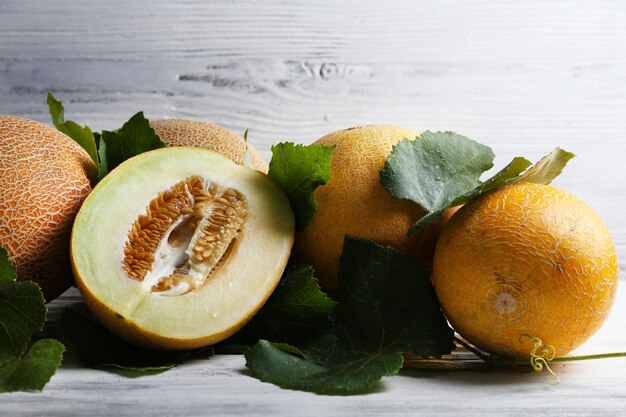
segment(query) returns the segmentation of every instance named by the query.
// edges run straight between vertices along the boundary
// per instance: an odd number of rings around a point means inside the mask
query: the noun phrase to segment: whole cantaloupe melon
[[[415,140],[421,133],[409,128],[379,125],[371,125],[342,130],[325,136],[314,143],[324,145],[336,145],[333,155],[329,183],[317,188],[314,194],[319,206],[309,225],[301,232],[297,233],[294,251],[297,260],[313,265],[322,287],[328,290],[338,290],[339,262],[345,235],[372,240],[382,244],[393,246],[405,252],[418,254],[427,265],[431,263],[435,242],[442,225],[436,224],[414,239],[407,238],[407,231],[413,223],[424,215],[425,211],[413,202],[395,199],[385,190],[380,182],[380,173],[395,144],[404,139]]]
[[[240,136],[219,125],[196,121],[179,119],[164,119],[162,120],[150,121],[150,126],[152,127],[163,142],[170,146],[190,146],[201,147],[213,150],[227,156],[239,165],[243,164],[243,155],[247,148],[251,162],[257,170],[267,174],[268,170],[268,165],[261,155]]]
[[[91,181],[97,174],[97,168],[86,152],[73,140],[57,130],[35,121],[12,116],[0,115],[0,246],[6,249],[12,262],[17,268],[18,280],[33,280],[41,286],[46,300],[50,301],[69,288],[73,281],[69,260],[69,241],[72,222],[84,199],[91,190]]]

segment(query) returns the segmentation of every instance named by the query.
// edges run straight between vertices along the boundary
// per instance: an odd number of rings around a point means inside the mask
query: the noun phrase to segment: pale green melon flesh
[[[294,216],[285,194],[269,177],[255,170],[236,164],[226,157],[206,149],[179,147],[170,147],[142,154],[122,164],[106,177],[90,194],[80,211],[74,224],[71,248],[75,272],[82,287],[86,288],[95,298],[129,322],[150,333],[173,339],[193,339],[223,332],[244,321],[258,309],[278,283],[290,253],[294,234]],[[165,296],[152,292],[148,283],[131,279],[123,268],[124,246],[133,222],[146,211],[146,206],[161,192],[191,176],[198,176],[221,189],[234,188],[244,196],[248,205],[248,214],[235,245],[226,262],[201,286],[183,295]]]

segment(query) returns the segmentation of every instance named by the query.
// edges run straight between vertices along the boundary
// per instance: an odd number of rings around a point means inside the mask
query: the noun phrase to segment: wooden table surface
[[[557,386],[551,386],[543,374],[510,370],[500,370],[496,372],[460,372],[403,370],[399,376],[383,379],[370,394],[350,396],[326,396],[282,389],[249,376],[242,355],[218,355],[210,359],[188,362],[162,374],[131,379],[114,373],[81,367],[75,358],[69,357],[42,393],[15,393],[0,395],[0,416],[53,416],[66,417],[101,416],[130,417],[153,416],[329,416],[488,416],[607,416],[624,417],[626,410],[626,357],[551,365],[561,381]],[[626,326],[622,325],[626,312],[626,287],[620,287],[614,309],[606,323],[594,337],[572,354],[606,353],[626,350]],[[64,306],[81,301],[79,293],[74,288],[50,306],[53,320]]]
[[[535,160],[558,146],[578,154],[555,184],[579,196],[597,210],[613,234],[624,274],[626,253],[624,162],[626,151],[626,3],[616,0],[441,1],[229,0],[124,0],[96,1],[0,0],[0,114],[14,114],[50,123],[44,97],[49,89],[66,104],[67,117],[97,129],[115,129],[140,109],[150,118],[177,117],[217,122],[240,133],[249,127],[251,142],[269,159],[271,144],[285,139],[308,144],[326,133],[359,124],[381,123],[405,125],[423,130],[453,130],[493,147],[498,168],[519,154]],[[42,394],[20,393],[0,396],[0,416],[175,415],[501,415],[626,415],[626,358],[557,366],[562,383],[553,389],[542,376],[512,372],[459,374],[403,372],[401,376],[385,380],[374,393],[353,397],[326,397],[280,389],[247,376],[241,356],[218,356],[208,361],[189,363],[161,375],[130,380],[107,372],[83,369],[70,357]],[[605,327],[584,349],[589,351],[626,350],[626,334],[621,317],[626,313],[626,291],[620,291],[614,313]],[[70,293],[58,303],[73,302],[77,293]]]

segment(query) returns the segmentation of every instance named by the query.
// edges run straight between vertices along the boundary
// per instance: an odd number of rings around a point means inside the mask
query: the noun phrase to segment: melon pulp
[[[128,341],[140,346],[158,349],[189,349],[216,343],[231,335],[244,325],[264,303],[278,283],[289,257],[294,237],[294,216],[286,195],[269,177],[253,169],[239,165],[222,155],[207,149],[184,147],[170,147],[144,153],[121,164],[96,186],[77,215],[71,238],[71,258],[77,284],[88,306],[106,327]]]
[[[59,131],[36,121],[12,116],[0,115],[0,246],[7,250],[10,259],[17,269],[17,279],[38,282],[47,301],[51,301],[70,287],[73,282],[69,256],[69,245],[72,222],[82,203],[91,190],[91,183],[97,176],[96,165],[78,143]]]

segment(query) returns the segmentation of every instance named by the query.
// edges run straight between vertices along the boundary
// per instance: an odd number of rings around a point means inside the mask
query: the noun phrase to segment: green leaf
[[[98,155],[100,160],[100,164],[98,166],[98,180],[102,180],[106,176],[109,171],[107,163],[107,149],[105,141],[100,136],[98,142],[99,143],[98,150]]]
[[[168,370],[187,360],[212,356],[212,349],[208,348],[192,351],[184,351],[160,352],[142,349],[128,343],[114,335],[97,322],[71,309],[66,309],[61,315],[57,325],[59,333],[68,341],[71,349],[75,351],[82,363],[89,367],[98,368],[115,368],[124,371],[124,376],[135,377],[150,375]]]
[[[477,187],[469,192],[457,198],[450,206],[454,206],[466,203],[471,199],[501,186],[518,182],[530,182],[542,184],[549,184],[561,173],[567,162],[575,156],[574,154],[563,150],[557,147],[554,151],[544,157],[534,165],[529,161],[521,157],[517,157],[503,169],[495,175],[481,184]]]
[[[9,260],[5,249],[0,248],[0,285],[9,284],[4,288],[0,290],[0,392],[6,392],[32,390],[42,390],[51,377],[59,366],[64,348],[59,342],[51,340],[41,340],[34,344],[26,354],[22,356],[30,343],[31,336],[36,332],[42,330],[46,317],[47,312],[43,295],[38,285],[32,282],[22,282],[14,283],[16,276],[16,270]]]
[[[378,354],[374,355],[355,352],[344,352],[340,355],[335,355],[331,361],[324,365],[314,363],[293,354],[297,349],[288,345],[273,344],[262,340],[245,352],[246,365],[253,376],[263,381],[272,383],[284,388],[309,391],[325,394],[353,394],[362,392],[373,387],[382,377],[396,374],[403,364],[403,357],[401,353]]]
[[[335,330],[331,323],[329,326],[316,329],[305,341],[300,343],[298,346],[304,359],[317,363],[328,364],[335,354],[340,354],[337,350],[337,338],[335,334]]]
[[[514,180],[531,165],[531,162],[522,157],[516,157],[513,161],[495,175],[483,183],[466,193],[456,197],[456,199],[446,205],[441,207],[437,210],[426,215],[413,224],[409,230],[409,236],[417,232],[428,225],[437,221],[441,218],[445,210],[449,208],[467,203],[471,199],[498,187],[510,183]]]
[[[64,347],[59,341],[48,339],[42,339],[33,344],[26,354],[22,357],[13,360],[4,366],[0,368],[0,392],[29,391],[41,391],[55,373],[61,363],[64,351]]]
[[[522,181],[543,184],[548,184],[554,180],[562,171],[567,162],[576,155],[558,148],[557,148],[534,165],[529,161],[521,157],[517,157],[503,169],[495,175],[470,191],[458,197],[446,207],[428,215],[416,222],[409,231],[409,234],[415,233],[423,227],[431,222],[439,220],[445,209],[467,203],[471,199],[504,185],[511,184]]]
[[[426,270],[414,256],[402,253],[393,248],[379,245],[373,242],[346,237],[340,261],[339,279],[340,283],[340,297],[334,315],[339,347],[347,350],[383,353],[398,351],[409,352],[422,357],[440,357],[451,352],[455,346],[453,342],[454,332],[448,325],[443,314]]]
[[[412,256],[400,253],[396,249],[381,246],[373,242],[358,240],[346,237],[340,264],[340,279],[341,291],[339,301],[335,308],[332,322],[335,335],[330,332],[320,332],[318,338],[309,340],[303,345],[261,341],[245,352],[247,366],[255,377],[282,387],[324,393],[342,394],[357,393],[372,387],[380,378],[397,373],[403,362],[402,352],[409,352],[424,357],[438,357],[454,350],[453,333],[442,313],[428,275],[419,262]]]
[[[243,165],[249,167],[253,169],[256,169],[250,155],[250,152],[248,142],[248,129],[246,129],[243,136],[246,147],[242,157],[243,161]]]
[[[33,334],[38,331],[42,330],[46,315],[45,300],[39,287],[34,282],[19,282],[10,285],[0,292],[0,367],[20,356],[26,349]]]
[[[330,316],[336,303],[329,298],[320,288],[314,274],[313,268],[307,265],[296,265],[289,268],[285,273],[281,281],[264,306],[254,317],[234,338],[255,342],[262,338],[278,342],[301,345],[319,336],[320,330],[330,328]]]
[[[284,190],[290,201],[296,217],[296,226],[298,230],[304,229],[309,223],[317,208],[317,203],[314,197],[313,193],[318,186],[325,184],[329,181],[332,155],[335,146],[312,145],[306,146],[287,142],[272,146],[272,158],[269,165],[269,174]]]
[[[286,270],[279,284],[263,307],[244,328],[228,339],[218,345],[216,349],[221,352],[238,353],[262,339],[270,340],[298,346],[301,350],[303,356],[310,360],[324,361],[328,360],[332,354],[336,339],[332,329],[331,314],[336,303],[327,296],[320,288],[312,267],[307,265],[293,265]]]
[[[555,178],[559,176],[566,165],[575,155],[558,147],[552,152],[543,158],[529,169],[515,181],[521,181],[542,184],[550,184]]]
[[[471,199],[503,185],[523,181],[547,184],[559,175],[566,164],[574,155],[558,148],[533,166],[527,159],[520,157],[516,158],[493,177],[482,183],[479,178],[482,174],[493,166],[494,155],[490,148],[451,132],[424,132],[416,141],[405,140],[400,142],[395,146],[380,175],[382,184],[394,198],[411,200],[424,208],[428,213],[414,224],[408,232],[410,237],[429,224],[438,221],[446,209],[465,203]]]
[[[490,148],[453,132],[434,132],[425,131],[417,140],[404,140],[395,145],[380,175],[381,182],[394,198],[410,200],[420,205],[429,213],[441,213],[457,198],[480,184],[480,176],[493,166],[494,154]],[[437,215],[428,220],[437,221]]]
[[[96,143],[94,136],[90,128],[87,126],[82,127],[73,121],[65,121],[64,116],[64,108],[62,102],[57,100],[52,94],[52,93],[48,91],[47,102],[53,123],[57,129],[71,138],[84,148],[96,165],[98,165],[98,157]]]
[[[16,276],[17,272],[15,267],[9,259],[7,251],[4,248],[0,247],[0,285],[4,285],[12,283],[16,280]]]
[[[506,166],[492,177],[487,180],[467,193],[456,198],[451,204],[451,206],[465,203],[475,196],[479,195],[486,192],[511,182],[527,169],[533,163],[522,157],[516,157]]]
[[[116,132],[104,131],[100,135],[105,144],[106,162],[106,169],[109,172],[126,160],[141,153],[164,147],[165,143],[161,141],[159,137],[150,126],[148,121],[144,116],[142,111],[136,114]]]

